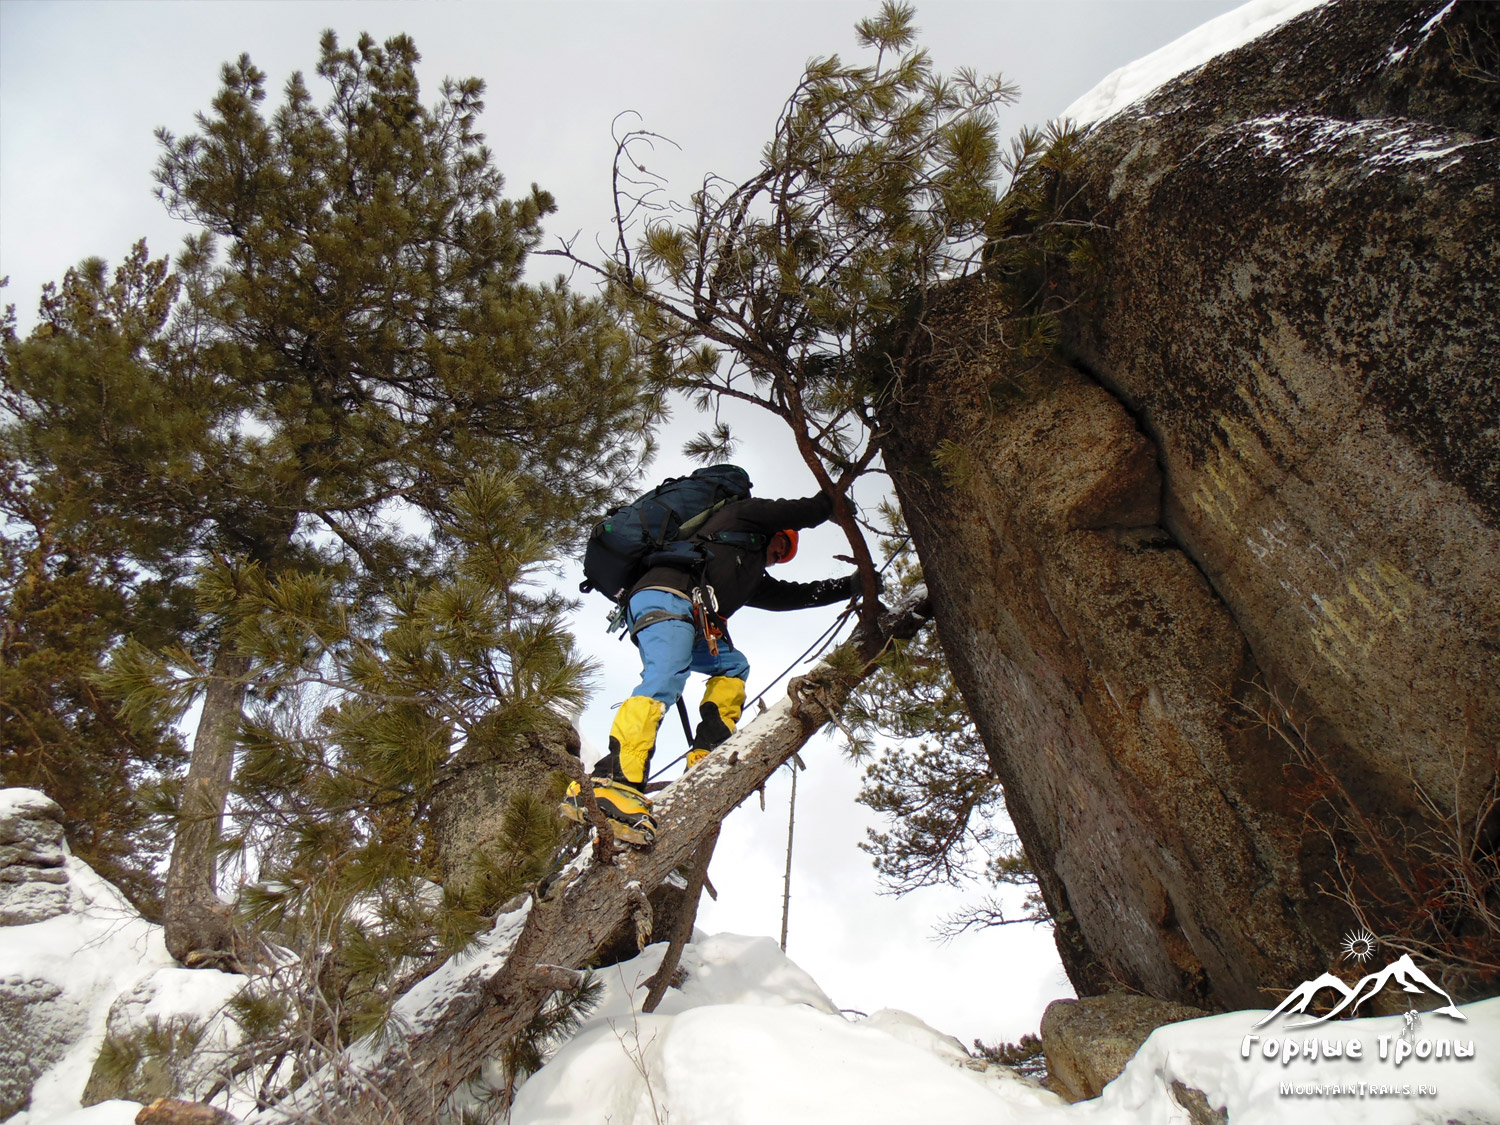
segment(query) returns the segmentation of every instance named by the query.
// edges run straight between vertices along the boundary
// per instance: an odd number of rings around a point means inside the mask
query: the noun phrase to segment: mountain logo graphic
[[[1455,1005],[1450,995],[1413,963],[1409,955],[1405,954],[1379,971],[1368,974],[1351,987],[1334,975],[1326,972],[1313,980],[1304,982],[1291,991],[1273,1011],[1253,1026],[1258,1029],[1282,1014],[1305,1015],[1316,995],[1326,988],[1331,988],[1343,998],[1326,1014],[1284,1027],[1288,1031],[1316,1025],[1347,1012],[1353,1014],[1364,1001],[1377,994],[1393,980],[1407,993],[1420,994],[1426,991],[1442,997],[1447,1003],[1427,1014],[1443,1015],[1465,1022],[1467,1018]]]

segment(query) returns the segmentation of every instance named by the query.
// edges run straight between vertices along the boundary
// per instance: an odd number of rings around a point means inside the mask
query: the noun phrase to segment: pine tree
[[[185,478],[206,419],[204,398],[162,377],[163,331],[177,286],[139,244],[111,276],[102,261],[90,260],[44,291],[38,328],[24,341],[16,337],[11,309],[0,332],[0,397],[6,413],[0,428],[0,509],[5,529],[0,549],[0,773],[4,784],[41,787],[63,806],[73,849],[117,884],[151,917],[160,914],[160,890],[153,869],[162,858],[163,826],[153,815],[152,779],[175,766],[183,752],[176,736],[164,722],[130,723],[98,680],[107,656],[126,637],[156,647],[180,636],[196,618],[179,555],[192,540],[193,526],[159,518],[174,502],[148,483]],[[127,493],[136,504],[120,507],[100,501]]]
[[[176,575],[192,566],[197,620],[168,653],[145,642],[119,651],[111,686],[137,693],[128,715],[143,722],[170,713],[149,705],[201,692],[203,707],[181,791],[164,907],[169,949],[181,960],[220,961],[235,951],[235,930],[215,891],[221,826],[247,710],[277,704],[277,654],[263,649],[269,597],[315,596],[342,607],[352,636],[378,629],[404,593],[400,579],[419,580],[446,562],[440,527],[452,516],[451,499],[479,469],[500,473],[526,498],[524,538],[558,544],[575,532],[579,510],[601,507],[650,449],[644,433],[657,402],[644,388],[645,366],[614,306],[571,294],[562,284],[526,285],[520,272],[553,200],[538,188],[512,202],[475,126],[483,105],[480,80],[446,81],[433,107],[419,101],[416,47],[405,37],[343,49],[325,34],[317,72],[331,90],[326,105],[316,106],[299,74],[288,81],[282,106],[264,116],[265,76],[245,57],[224,68],[222,88],[190,137],[160,133],[159,195],[171,212],[200,226],[175,263],[182,294],[143,370],[157,378],[163,418],[198,426],[179,463],[142,466],[134,484],[89,497],[113,518],[138,510],[152,529],[183,528],[186,542],[171,556]],[[42,387],[36,416],[44,426],[50,404]]]
[[[431,110],[418,101],[415,46],[405,36],[344,51],[328,33],[317,70],[332,88],[329,103],[317,109],[298,74],[288,82],[283,106],[267,121],[259,112],[265,77],[245,58],[224,70],[223,88],[197,134],[180,140],[162,132],[161,195],[169,209],[225,241],[222,263],[204,273],[192,300],[212,342],[214,365],[248,393],[244,416],[266,434],[238,442],[228,463],[230,507],[214,523],[223,551],[274,578],[313,570],[339,577],[344,599],[364,599],[431,553],[392,523],[399,502],[440,515],[447,494],[477,466],[494,466],[525,482],[536,534],[564,534],[580,505],[599,503],[641,452],[640,431],[649,414],[628,340],[605,305],[520,281],[521,266],[553,201],[538,189],[517,203],[501,198],[502,180],[474,126],[482,107],[480,81],[445,82]],[[213,835],[227,795],[237,723],[253,662],[228,629],[213,659],[167,887],[169,941],[179,958],[205,943],[222,950],[225,935],[201,929],[212,913]],[[231,598],[220,620],[235,621],[240,605]]]
[[[870,65],[848,65],[837,56],[813,60],[783,108],[755,175],[739,183],[710,175],[687,202],[658,207],[646,152],[654,135],[638,131],[623,138],[617,151],[616,252],[602,267],[565,248],[555,252],[607,278],[630,305],[673,390],[685,394],[705,411],[738,401],[766,410],[789,428],[804,462],[821,489],[836,498],[834,515],[863,579],[862,625],[878,649],[878,585],[875,566],[851,490],[879,462],[879,410],[897,406],[907,372],[928,358],[932,342],[919,326],[936,288],[978,271],[1005,283],[994,289],[993,325],[1025,349],[1045,349],[1054,338],[1060,300],[1051,282],[1058,269],[1086,267],[1093,223],[1068,213],[1073,202],[1063,181],[1049,174],[1069,162],[1074,135],[1066,130],[1028,131],[1005,153],[997,136],[996,110],[1016,97],[1014,85],[964,69],[944,77],[916,44],[915,10],[887,0],[878,14],[855,27],[860,46],[875,53]],[[709,459],[722,455],[733,438],[723,422],[688,445],[687,453]]]

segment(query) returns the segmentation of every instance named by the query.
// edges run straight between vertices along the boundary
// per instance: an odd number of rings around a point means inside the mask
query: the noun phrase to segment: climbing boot
[[[637,788],[623,782],[597,777],[592,779],[594,795],[601,811],[608,821],[616,838],[640,846],[649,846],[655,839],[656,823],[651,813],[651,802]],[[578,782],[572,782],[569,787],[561,808],[563,815],[574,822],[587,823],[588,817],[581,795],[581,788]]]

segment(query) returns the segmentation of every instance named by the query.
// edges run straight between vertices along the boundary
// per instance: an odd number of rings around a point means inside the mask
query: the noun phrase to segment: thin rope
[[[782,917],[781,922],[780,947],[784,954],[787,947],[790,893],[790,882],[792,871],[793,849],[793,839],[795,820],[795,808],[797,785],[797,760],[795,754],[789,763],[792,768],[792,777],[790,798]]]
[[[748,707],[752,704],[759,702],[766,694],[811,654],[815,657],[820,655],[828,647],[831,637],[856,610],[856,602],[852,602],[822,635],[759,693],[744,706]],[[877,572],[877,576],[884,574],[899,553],[900,549],[911,538],[908,534]]]
[[[745,710],[759,701],[786,676],[807,659],[819,657],[831,644],[833,636],[854,613],[857,607],[857,601],[853,599],[829,628],[758,693],[744,704]],[[901,549],[910,539],[909,535],[904,537],[896,549],[876,573],[882,576],[899,555]],[[685,759],[688,754],[685,752],[654,772],[659,775]]]

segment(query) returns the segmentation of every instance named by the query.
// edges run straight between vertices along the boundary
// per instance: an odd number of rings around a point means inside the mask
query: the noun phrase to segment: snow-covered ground
[[[604,995],[584,1026],[518,1091],[512,1125],[744,1125],[773,1121],[781,1125],[910,1125],[915,1122],[1136,1125],[1189,1121],[1171,1093],[1174,1081],[1199,1090],[1236,1125],[1313,1122],[1341,1125],[1500,1121],[1500,998],[1464,1007],[1465,1022],[1425,1015],[1412,1056],[1396,1061],[1404,1021],[1399,1017],[1344,1021],[1319,1029],[1343,1045],[1345,1057],[1308,1059],[1308,1034],[1253,1029],[1265,1012],[1237,1012],[1160,1028],[1100,1099],[1071,1106],[1029,1080],[970,1057],[960,1043],[901,1011],[884,1010],[865,1017],[843,1015],[822,989],[767,938],[703,934],[682,954],[686,980],[650,1015],[639,1012],[644,981],[656,971],[666,946],[653,944],[635,959],[603,971]],[[11,1119],[11,1125],[129,1125],[141,1106],[121,1099],[80,1110],[79,1099],[103,1035],[105,1016],[116,997],[163,970],[176,974],[172,1010],[212,1020],[237,978],[210,971],[172,970],[156,928],[134,916],[111,889],[76,860],[69,861],[78,892],[75,913],[35,924],[0,929],[2,975],[54,982],[87,1014],[85,1032],[38,1084],[31,1109]],[[1424,1042],[1449,1044],[1448,1058],[1421,1057]],[[1364,1044],[1360,1059],[1346,1057],[1351,1041]],[[1299,1044],[1295,1058],[1283,1062],[1287,1041]],[[1266,1042],[1277,1041],[1277,1058],[1266,1058]]]
[[[603,994],[583,1025],[517,1093],[512,1125],[717,1125],[774,1121],[781,1125],[872,1125],[920,1122],[1132,1125],[1189,1120],[1173,1096],[1174,1083],[1200,1091],[1236,1125],[1325,1122],[1334,1125],[1396,1125],[1408,1122],[1500,1122],[1500,998],[1466,1006],[1455,1017],[1430,1011],[1410,1030],[1401,1016],[1341,1021],[1290,1031],[1261,1012],[1237,1012],[1161,1027],[1099,1099],[1071,1106],[1027,1078],[970,1056],[960,1042],[905,1012],[846,1013],[769,938],[698,934],[681,956],[682,979],[653,1014],[640,1012],[644,982],[656,972],[666,947],[653,944],[631,961],[600,971]],[[141,1106],[119,1099],[82,1109],[80,1103],[106,1032],[156,1019],[185,1021],[208,1029],[202,1045],[209,1052],[190,1096],[205,1096],[219,1053],[236,1034],[224,1008],[244,977],[178,968],[165,951],[160,928],[142,919],[113,887],[65,850],[67,912],[0,930],[0,1057],[23,1058],[38,1071],[29,1109],[10,1118],[10,1125],[129,1125]],[[0,790],[0,816],[56,807],[38,792]],[[517,916],[505,915],[487,944],[502,948]],[[422,989],[453,988],[464,974],[438,973]],[[1400,986],[1413,976],[1391,973]]]
[[[1307,1059],[1301,1046],[1309,1035],[1252,1031],[1265,1012],[1237,1012],[1161,1027],[1100,1099],[1074,1105],[1002,1068],[972,1060],[958,1042],[905,1013],[887,1010],[860,1019],[843,1016],[820,988],[768,939],[717,934],[688,947],[681,962],[689,974],[681,991],[670,990],[656,1014],[640,1014],[641,985],[656,969],[665,946],[652,945],[636,959],[604,971],[606,995],[585,1026],[518,1092],[513,1125],[749,1125],[910,1124],[915,1122],[1128,1125],[1189,1121],[1171,1092],[1174,1081],[1199,1090],[1236,1125],[1359,1124],[1500,1120],[1500,998],[1465,1007],[1466,1022],[1427,1015],[1416,1040],[1474,1048],[1468,1058],[1394,1058],[1404,1024],[1401,1017],[1340,1021],[1318,1038],[1365,1044],[1359,1059]],[[1299,1043],[1294,1059],[1281,1062],[1286,1039]],[[1276,1060],[1264,1056],[1268,1039],[1277,1039]]]

